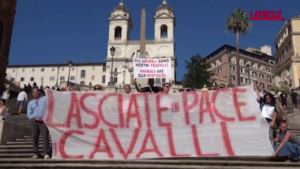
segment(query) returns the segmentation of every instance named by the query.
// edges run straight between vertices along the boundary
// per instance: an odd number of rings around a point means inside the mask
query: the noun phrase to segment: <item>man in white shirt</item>
[[[8,112],[9,108],[9,104],[8,100],[10,96],[10,89],[8,88],[5,89],[7,90],[3,92],[2,99],[4,99],[6,102],[6,110],[7,108],[6,112]]]
[[[27,97],[27,93],[23,90],[18,94],[17,100],[19,107],[18,114],[21,114],[21,111],[23,106],[26,100],[27,101],[28,101]]]
[[[10,95],[10,89],[9,88],[5,88],[7,89],[3,92],[2,99],[3,99],[7,101],[9,99]]]

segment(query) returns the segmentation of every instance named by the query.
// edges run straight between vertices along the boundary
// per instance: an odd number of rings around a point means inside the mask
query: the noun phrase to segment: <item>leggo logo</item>
[[[250,11],[250,19],[253,20],[280,20],[284,21],[285,19],[281,17],[281,12],[283,11],[254,11],[256,12]]]

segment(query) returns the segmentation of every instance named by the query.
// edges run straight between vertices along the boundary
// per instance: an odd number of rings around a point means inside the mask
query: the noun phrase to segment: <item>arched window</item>
[[[105,80],[106,78],[104,74],[102,77],[102,84],[105,84]]]
[[[74,81],[75,80],[75,76],[71,76],[70,79],[70,80]]]
[[[31,76],[30,81],[34,81],[34,77],[32,77]]]
[[[95,80],[95,76],[93,74],[91,77],[91,80]]]
[[[161,37],[163,38],[167,38],[168,36],[168,27],[166,25],[162,25],[160,29]]]
[[[3,38],[4,34],[3,36],[4,32],[4,22],[3,24],[2,20],[0,20],[0,48],[1,50],[2,40],[3,42]]]
[[[24,76],[23,78],[22,76],[20,79],[21,82],[25,80]]]
[[[80,83],[81,86],[84,86],[85,84],[84,80],[83,82],[82,80]]]
[[[118,78],[117,77],[114,77],[113,81],[114,79],[114,83],[115,85],[118,81]]]
[[[115,29],[114,36],[115,39],[121,39],[122,35],[122,28],[119,26],[118,25]]]
[[[81,70],[81,75],[80,76],[81,78],[85,78],[86,74],[86,71],[85,70]]]
[[[63,77],[62,75],[60,78],[61,81],[64,81],[65,79],[64,75]]]

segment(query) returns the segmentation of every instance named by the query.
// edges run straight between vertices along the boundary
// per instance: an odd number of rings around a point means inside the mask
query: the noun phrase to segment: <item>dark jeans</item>
[[[34,155],[39,155],[38,149],[39,147],[39,134],[41,134],[42,138],[43,145],[44,155],[50,155],[49,137],[48,133],[48,129],[44,122],[41,122],[33,120],[31,122],[31,129],[33,140],[33,151]]]

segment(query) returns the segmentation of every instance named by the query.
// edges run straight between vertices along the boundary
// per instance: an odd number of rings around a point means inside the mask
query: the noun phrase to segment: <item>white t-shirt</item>
[[[264,117],[269,119],[273,119],[275,108],[275,106],[265,105],[264,105],[262,109],[262,113]]]
[[[10,94],[7,94],[6,90],[4,93],[3,91],[2,99],[7,100],[8,100],[8,99],[10,96]]]
[[[280,96],[282,92],[278,92],[277,95]]]
[[[17,101],[22,101],[27,100],[27,96],[26,92],[23,91],[19,93],[17,99]]]
[[[0,120],[6,119],[7,114],[7,110],[6,107],[2,115],[0,115]],[[2,108],[0,108],[0,113],[2,110]]]

